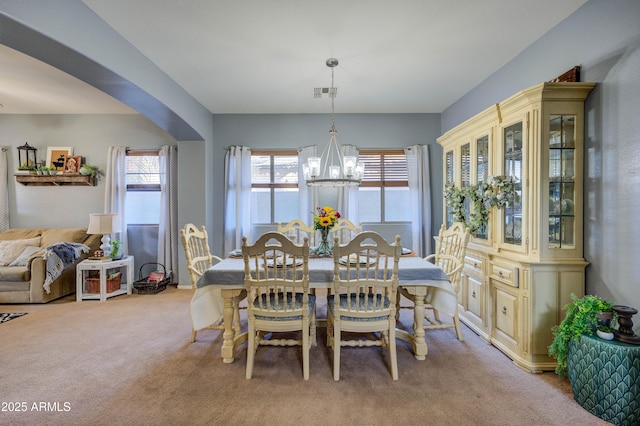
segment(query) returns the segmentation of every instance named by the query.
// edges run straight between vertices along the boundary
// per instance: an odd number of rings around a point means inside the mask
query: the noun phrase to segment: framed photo
[[[67,157],[73,154],[73,147],[47,147],[47,153],[46,162],[45,166],[50,167],[54,167],[56,171],[64,171],[65,161]]]
[[[67,174],[78,174],[81,165],[81,161],[82,157],[80,156],[76,156],[70,155],[65,158],[64,167],[64,173]]]

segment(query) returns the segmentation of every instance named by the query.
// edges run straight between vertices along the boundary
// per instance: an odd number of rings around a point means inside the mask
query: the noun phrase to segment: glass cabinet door
[[[488,136],[483,136],[483,137],[476,139],[476,161],[477,183],[479,186],[486,182],[488,178],[489,166],[489,140]],[[482,239],[488,239],[488,225],[486,224],[479,228],[474,234],[474,237]]]
[[[549,135],[549,248],[574,248],[574,201],[575,197],[574,184],[574,176],[575,164],[574,160],[575,146],[575,115],[551,115],[549,119],[550,130]]]
[[[454,155],[453,151],[448,151],[445,155],[445,162],[446,166],[445,175],[445,185],[450,185],[454,184]],[[453,216],[449,207],[445,203],[446,209],[446,216],[447,228],[451,226],[453,222]]]
[[[510,177],[515,181],[515,192],[513,200],[504,207],[503,226],[503,243],[522,246],[522,174],[523,152],[522,130],[523,126],[521,121],[503,129],[504,169],[505,176]]]
[[[461,146],[461,188],[469,187],[471,184],[471,155],[470,144],[468,143]],[[465,218],[468,219],[470,215],[471,203],[469,199],[465,198],[464,204],[465,212]]]

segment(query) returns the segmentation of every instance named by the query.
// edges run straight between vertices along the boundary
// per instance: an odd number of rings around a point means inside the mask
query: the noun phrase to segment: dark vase
[[[606,327],[610,327],[610,324],[613,317],[613,312],[602,312],[597,314],[596,313],[598,325]]]

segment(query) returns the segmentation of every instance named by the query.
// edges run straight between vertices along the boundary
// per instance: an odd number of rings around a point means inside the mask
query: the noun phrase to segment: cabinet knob
[[[503,305],[502,312],[503,314],[507,314],[507,308],[504,306]]]
[[[499,271],[498,274],[502,279],[503,276],[503,272],[501,271]]]
[[[475,298],[476,297],[476,293],[474,290],[472,293],[472,297]]]
[[[478,263],[474,263],[473,266],[474,264],[474,268],[478,268]]]

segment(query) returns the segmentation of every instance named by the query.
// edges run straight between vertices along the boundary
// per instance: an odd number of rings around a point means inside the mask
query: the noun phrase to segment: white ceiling
[[[117,113],[126,114],[136,113],[131,108],[101,91],[47,64],[0,44],[0,105],[0,114],[113,114]]]
[[[341,62],[335,70],[335,84],[339,91],[335,103],[336,113],[440,113],[586,2],[582,0],[346,0],[305,1],[299,0],[82,0],[97,14],[209,110],[213,113],[322,113],[330,111],[330,101],[313,99],[313,88],[331,86],[331,71],[325,64],[326,58],[335,57]],[[132,111],[110,97],[67,75],[0,45],[0,113],[126,113]]]

